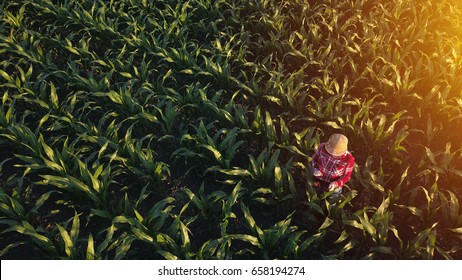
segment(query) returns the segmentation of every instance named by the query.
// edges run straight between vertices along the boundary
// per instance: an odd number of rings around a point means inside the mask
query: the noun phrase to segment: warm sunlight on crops
[[[0,258],[9,259],[462,259],[462,213],[460,207],[462,192],[462,1],[454,0],[130,0],[13,0],[0,2]],[[343,187],[339,201],[333,202],[313,188],[313,152],[335,132],[348,136],[348,149],[356,160],[351,180]]]

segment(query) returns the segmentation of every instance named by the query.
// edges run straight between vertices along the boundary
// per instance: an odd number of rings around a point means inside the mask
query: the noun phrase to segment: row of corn
[[[462,83],[458,78],[462,72],[462,5],[457,0],[423,1],[379,0],[289,0],[216,1],[208,0],[122,0],[118,1],[86,0],[16,0],[0,3],[0,253],[3,259],[398,259],[461,259],[462,215],[458,201],[462,198],[462,139],[457,129],[462,126]],[[347,134],[357,164],[340,203],[332,205],[312,189],[311,157],[318,145],[334,132]]]

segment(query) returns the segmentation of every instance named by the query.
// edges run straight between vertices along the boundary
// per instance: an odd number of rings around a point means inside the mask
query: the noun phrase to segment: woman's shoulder
[[[317,149],[317,150],[323,154],[327,154],[329,155],[326,149],[326,143],[324,142],[322,143],[320,143]]]
[[[345,158],[345,160],[349,161],[353,161],[354,163],[355,159],[353,155],[352,155],[350,151],[347,151],[344,156]]]

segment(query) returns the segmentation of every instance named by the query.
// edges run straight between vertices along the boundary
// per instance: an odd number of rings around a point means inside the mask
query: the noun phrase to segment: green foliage
[[[459,132],[462,122],[462,46],[462,7],[459,0],[400,1],[292,0],[219,1],[201,0],[177,1],[85,1],[16,0],[0,2],[0,251],[1,258],[60,259],[226,259],[250,258],[271,259],[382,259],[461,259],[462,216],[460,208],[462,173],[462,143]],[[353,175],[337,205],[329,201],[328,194],[317,196],[312,185],[311,157],[317,147],[333,132],[345,133],[350,139],[349,147],[356,160]]]

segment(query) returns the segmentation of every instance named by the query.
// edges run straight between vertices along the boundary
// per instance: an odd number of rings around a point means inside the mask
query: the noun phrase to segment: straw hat
[[[340,156],[344,154],[347,151],[348,147],[348,139],[345,135],[341,134],[332,134],[327,142],[325,147],[328,153],[329,152],[331,155],[336,156]]]

